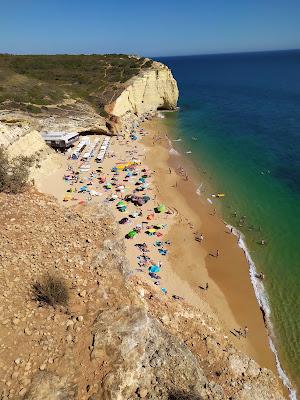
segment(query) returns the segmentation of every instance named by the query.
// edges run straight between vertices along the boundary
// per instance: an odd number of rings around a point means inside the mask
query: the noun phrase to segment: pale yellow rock
[[[138,75],[128,81],[127,86],[117,99],[112,103],[106,106],[106,111],[115,116],[121,117],[128,113],[139,115],[149,112],[153,112],[159,109],[171,110],[176,109],[179,93],[177,83],[168,67],[158,62],[154,62],[151,68],[143,71]]]

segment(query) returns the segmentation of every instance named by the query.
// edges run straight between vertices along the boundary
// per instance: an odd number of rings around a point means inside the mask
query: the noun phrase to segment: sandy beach
[[[119,224],[120,233],[125,239],[127,254],[132,275],[153,283],[153,289],[161,291],[161,295],[174,296],[179,300],[183,299],[196,307],[205,307],[204,299],[216,313],[220,320],[227,336],[231,338],[236,346],[258,362],[263,367],[269,368],[276,373],[275,359],[269,347],[266,328],[249,278],[248,265],[244,254],[237,244],[237,238],[232,234],[204,196],[197,195],[196,190],[199,185],[199,176],[191,170],[183,158],[169,153],[170,147],[167,128],[161,119],[156,118],[143,124],[145,135],[137,129],[138,140],[116,137],[111,138],[108,154],[103,163],[98,164],[93,160],[89,160],[90,167],[88,171],[75,175],[83,161],[77,160],[68,160],[67,155],[62,155],[62,167],[52,173],[35,180],[39,191],[54,195],[65,206],[75,206],[83,207],[86,202],[101,202],[110,207],[118,222],[125,217],[127,223]],[[150,198],[143,206],[137,206],[130,200],[126,202],[125,196],[130,195],[138,188],[136,195]],[[134,160],[139,160],[130,173],[121,169],[115,169],[117,163],[124,163]],[[166,211],[156,213],[154,208],[164,203]],[[187,181],[182,171],[178,170],[179,164],[190,175]],[[121,200],[127,205],[122,212],[117,205]],[[154,266],[158,267],[157,274],[154,270],[151,277],[149,268]],[[132,238],[125,238],[133,230],[137,232]],[[90,136],[92,141],[96,137],[103,141],[103,135]],[[67,175],[71,175],[72,180],[62,179]],[[237,333],[246,328],[246,335]],[[89,185],[87,190],[79,191],[85,185]],[[202,234],[203,240],[194,240]],[[63,201],[67,194],[69,201]],[[89,190],[93,188],[93,196]],[[141,186],[146,187],[140,191]]]
[[[169,255],[170,269],[166,277],[169,287],[176,285],[176,291],[181,292],[187,301],[195,305],[199,305],[199,298],[204,298],[216,312],[226,331],[237,347],[253,358],[263,366],[271,369],[276,372],[275,358],[269,347],[268,337],[261,311],[257,302],[249,276],[249,267],[243,251],[238,245],[238,238],[230,232],[222,218],[215,211],[216,206],[208,203],[206,195],[200,196],[196,193],[200,183],[205,181],[205,177],[201,177],[189,161],[170,152],[170,143],[167,137],[168,133],[168,128],[159,118],[145,124],[145,128],[152,133],[143,141],[149,150],[145,161],[155,172],[155,184],[163,202],[177,210],[178,215],[169,235],[169,239],[176,244],[174,251]],[[188,181],[177,172],[179,166],[183,167],[190,177]],[[239,336],[236,331],[244,327],[248,328],[247,338]],[[203,233],[203,239],[201,243],[195,240],[195,234]],[[161,140],[153,140],[158,133]],[[207,282],[209,289],[205,290],[199,287],[205,288]],[[219,249],[219,257],[215,256]]]

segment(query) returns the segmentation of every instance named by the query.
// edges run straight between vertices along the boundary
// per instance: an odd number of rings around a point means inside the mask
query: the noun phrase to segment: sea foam
[[[172,147],[169,151],[169,154],[178,156],[181,154]]]
[[[238,243],[239,247],[243,250],[249,266],[249,271],[251,282],[253,286],[256,297],[259,305],[264,314],[264,317],[268,332],[269,343],[271,350],[274,354],[276,362],[277,371],[283,383],[287,388],[289,392],[289,396],[291,400],[297,400],[297,394],[284,370],[281,365],[277,351],[273,339],[275,337],[273,327],[270,316],[271,315],[271,311],[268,299],[262,280],[257,278],[257,271],[254,263],[252,259],[249,251],[246,245],[244,236],[238,229],[228,224],[225,226],[229,229],[232,229],[232,233],[238,238]]]

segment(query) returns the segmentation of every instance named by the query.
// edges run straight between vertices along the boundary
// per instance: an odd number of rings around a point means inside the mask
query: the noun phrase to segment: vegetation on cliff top
[[[103,55],[16,55],[0,54],[0,109],[18,109],[35,112],[46,110],[48,105],[62,104],[69,99],[85,100],[94,106],[98,111],[102,111],[105,104],[113,100],[121,91],[126,81],[139,73],[142,69],[149,68],[152,64],[152,60],[119,54]]]
[[[0,146],[0,192],[11,193],[15,194],[22,192],[25,188],[29,178],[30,168],[33,164],[33,160],[31,157],[21,156],[15,158],[11,160],[9,160],[8,156],[4,149]]]

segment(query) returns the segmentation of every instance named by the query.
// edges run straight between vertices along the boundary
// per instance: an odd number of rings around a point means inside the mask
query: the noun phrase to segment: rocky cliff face
[[[137,76],[128,81],[126,87],[116,100],[105,107],[106,111],[110,114],[118,117],[122,117],[129,113],[137,115],[141,115],[149,112],[153,112],[159,109],[171,110],[176,109],[179,93],[177,83],[168,67],[159,62],[153,62],[152,67],[149,69],[143,71]]]
[[[34,168],[32,168],[30,178],[33,178],[38,175],[47,175],[51,172],[55,171],[61,164],[62,160],[60,155],[50,148],[41,137],[41,132],[46,131],[79,132],[91,132],[107,134],[111,133],[107,127],[105,118],[98,115],[93,108],[86,104],[81,102],[75,103],[62,109],[54,107],[52,113],[35,115],[30,114],[22,111],[0,111],[0,145],[6,149],[9,157],[13,158],[21,155],[33,157],[35,161]]]
[[[39,132],[47,130],[68,132],[72,131],[83,132],[92,132],[110,134],[121,130],[126,126],[129,131],[133,119],[148,113],[153,113],[158,109],[172,110],[176,108],[178,97],[178,86],[170,70],[164,65],[155,61],[150,68],[142,70],[139,74],[128,81],[120,95],[113,102],[106,105],[105,110],[109,114],[108,119],[100,116],[88,103],[69,99],[67,103],[49,106],[46,114],[42,112],[36,115],[17,110],[0,110],[0,146],[4,146],[13,157],[20,154],[29,155],[38,154],[48,156],[49,152],[43,142],[39,137]],[[44,157],[39,157],[42,163]]]

